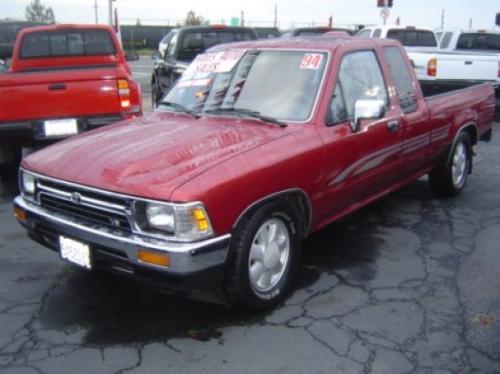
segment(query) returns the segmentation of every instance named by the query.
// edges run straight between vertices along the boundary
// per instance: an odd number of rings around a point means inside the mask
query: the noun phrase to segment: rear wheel
[[[470,172],[472,163],[472,152],[470,136],[467,132],[461,132],[451,150],[451,154],[445,162],[439,166],[429,174],[429,183],[434,192],[441,196],[453,196],[459,194],[464,188],[466,184],[468,176]]]
[[[229,300],[234,304],[257,310],[262,310],[275,306],[283,300],[290,290],[299,259],[300,241],[296,220],[292,211],[282,203],[276,202],[263,206],[241,222],[235,230],[228,260],[228,267],[224,286]]]

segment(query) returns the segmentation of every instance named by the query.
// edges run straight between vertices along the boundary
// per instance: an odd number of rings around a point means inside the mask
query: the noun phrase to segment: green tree
[[[199,16],[197,16],[193,10],[190,10],[187,14],[184,23],[185,26],[198,26],[202,24],[203,22],[203,17]]]
[[[36,22],[55,23],[55,18],[54,13],[51,7],[47,7],[42,4],[40,0],[33,0],[26,8],[25,15],[27,20]]]

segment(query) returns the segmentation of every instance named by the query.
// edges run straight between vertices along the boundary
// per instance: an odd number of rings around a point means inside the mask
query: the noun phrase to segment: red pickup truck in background
[[[0,75],[0,164],[11,164],[20,158],[20,148],[40,145],[123,119],[132,118],[142,113],[142,105],[140,87],[133,79],[123,51],[112,28],[104,25],[52,25],[24,29],[18,34],[10,69]]]
[[[20,178],[21,195],[15,199],[15,215],[33,239],[59,252],[64,259],[88,269],[102,269],[173,288],[188,289],[222,283],[229,301],[253,309],[269,308],[283,300],[289,290],[298,264],[301,240],[334,221],[429,173],[430,187],[440,195],[457,195],[464,187],[472,167],[474,145],[491,137],[495,100],[493,86],[484,84],[425,98],[404,50],[398,41],[329,35],[322,37],[249,42],[217,46],[198,56],[160,103],[157,112],[68,139],[24,158]]]

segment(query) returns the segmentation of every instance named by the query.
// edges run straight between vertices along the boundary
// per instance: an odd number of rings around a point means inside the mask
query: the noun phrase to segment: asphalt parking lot
[[[154,60],[149,56],[140,56],[140,59],[137,61],[128,62],[132,70],[134,79],[136,79],[141,86],[143,98],[143,109],[146,113],[152,110],[151,105],[151,78],[154,62]]]
[[[56,254],[30,241],[13,217],[11,201],[17,192],[15,180],[2,180],[0,188],[0,373],[63,373],[76,372],[99,373],[200,373],[406,373],[500,373],[500,258],[499,254],[500,229],[500,140],[497,136],[491,143],[478,145],[473,174],[464,193],[458,198],[439,200],[431,192],[424,178],[318,233],[304,242],[302,265],[293,293],[285,304],[270,313],[256,314],[228,308],[218,301],[211,292],[201,292],[189,296],[166,294],[123,279],[84,271],[62,262]],[[132,64],[135,76],[147,87],[152,61],[146,57]],[[144,87],[145,102],[149,103],[149,91]]]

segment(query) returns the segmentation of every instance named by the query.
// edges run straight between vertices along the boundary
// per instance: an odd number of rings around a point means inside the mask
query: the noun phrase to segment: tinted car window
[[[372,30],[367,29],[365,30],[361,30],[363,31],[358,32],[358,34],[356,34],[356,36],[361,37],[370,37],[371,31]]]
[[[484,33],[465,33],[460,35],[457,44],[457,49],[487,50],[500,51],[500,34]]]
[[[451,33],[453,32],[446,32],[442,38],[440,44],[440,48],[444,48],[443,49],[448,47],[453,34]]]
[[[20,58],[44,57],[58,57],[82,55],[108,55],[116,53],[114,45],[108,32],[104,30],[84,30],[80,31],[39,32],[26,34],[22,41]]]
[[[392,39],[398,40],[405,46],[412,46],[433,47],[437,46],[436,40],[434,35],[431,31],[419,30],[393,29],[390,29],[387,34],[387,38]]]
[[[381,29],[375,29],[374,34],[373,32],[373,37],[378,38],[381,36]]]
[[[415,111],[417,108],[417,97],[406,65],[399,49],[395,47],[385,47],[383,52],[388,63],[395,82],[397,96],[401,107],[404,113],[409,113]]]
[[[387,91],[382,73],[375,54],[373,51],[362,51],[360,52],[354,52],[347,55],[342,59],[338,80],[343,97],[345,101],[346,110],[348,119],[354,119],[354,105],[357,100],[364,99],[378,99],[384,101],[387,105],[388,101]]]

